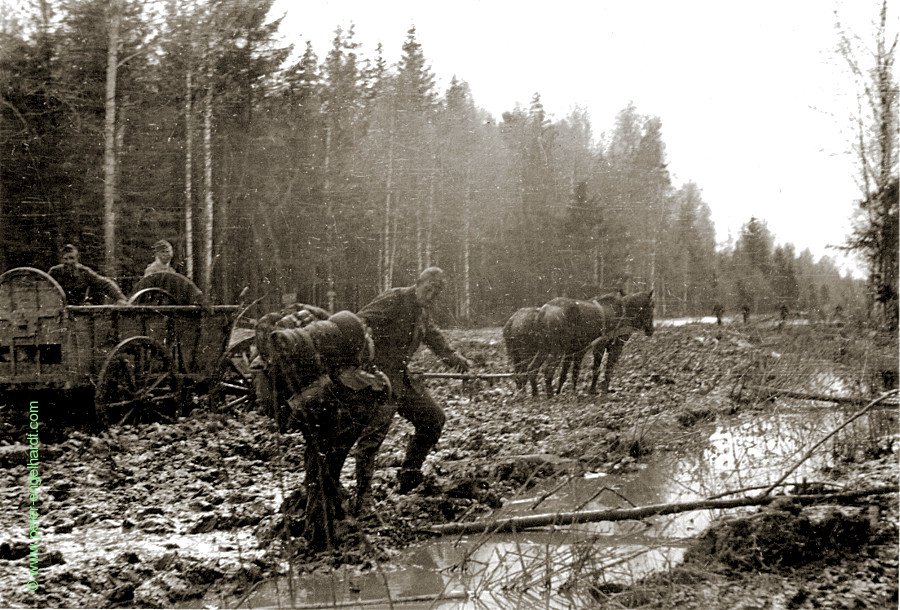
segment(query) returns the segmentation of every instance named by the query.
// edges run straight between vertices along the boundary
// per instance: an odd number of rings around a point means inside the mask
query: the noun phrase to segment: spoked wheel
[[[128,300],[129,304],[152,305],[173,305],[177,304],[175,297],[170,293],[162,288],[154,287],[148,287],[140,290],[133,295]]]
[[[219,363],[210,396],[211,409],[226,410],[233,408],[247,408],[253,405],[255,396],[252,371],[249,366],[255,356],[254,337],[250,336],[237,342],[226,351]]]
[[[115,424],[130,424],[154,421],[173,421],[178,411],[180,395],[178,381],[168,353],[163,346],[148,337],[133,337],[122,342],[113,349],[102,368],[95,394],[95,402],[99,424],[105,427]]]

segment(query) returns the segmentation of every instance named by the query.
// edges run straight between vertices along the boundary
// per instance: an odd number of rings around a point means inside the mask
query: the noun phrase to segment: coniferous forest
[[[381,48],[362,49],[352,28],[335,30],[331,47],[320,57],[306,41],[279,44],[277,16],[270,15],[271,1],[177,0],[42,0],[6,8],[0,28],[0,156],[0,267],[50,267],[66,242],[80,247],[83,262],[117,279],[127,292],[153,257],[149,247],[160,238],[175,244],[175,266],[219,302],[232,304],[245,286],[269,308],[283,301],[302,301],[336,309],[357,309],[386,287],[410,284],[420,269],[437,264],[449,273],[444,323],[498,324],[516,308],[561,295],[584,298],[618,289],[655,288],[658,315],[709,314],[717,302],[733,313],[745,304],[758,313],[781,308],[824,313],[856,303],[863,285],[841,274],[833,261],[779,242],[761,218],[751,218],[728,243],[718,244],[701,183],[674,184],[667,169],[664,122],[630,104],[613,117],[592,117],[578,108],[560,119],[547,115],[540,95],[495,117],[480,109],[461,74],[441,90],[413,26],[407,33],[399,62],[389,66]]]

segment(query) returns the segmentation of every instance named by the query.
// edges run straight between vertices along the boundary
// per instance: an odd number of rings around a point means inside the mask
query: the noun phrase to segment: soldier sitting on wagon
[[[171,265],[174,253],[171,243],[165,240],[159,240],[153,245],[154,261],[149,264],[145,270],[144,277],[150,276],[155,273],[168,272],[175,272]]]
[[[65,294],[67,303],[71,305],[94,304],[102,304],[104,297],[108,297],[120,304],[127,304],[127,299],[115,281],[99,274],[79,262],[79,251],[73,244],[67,244],[61,249],[61,264],[52,267],[48,272],[51,277],[58,282]]]

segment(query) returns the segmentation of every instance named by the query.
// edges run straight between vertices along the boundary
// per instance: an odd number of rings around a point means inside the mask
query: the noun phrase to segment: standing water
[[[242,602],[240,607],[321,607],[422,608],[571,607],[590,602],[578,585],[589,574],[593,581],[625,583],[676,564],[685,551],[687,539],[702,532],[721,511],[704,510],[632,521],[591,523],[512,534],[446,536],[411,548],[388,567],[364,574],[342,569],[329,574],[282,578],[264,583]],[[845,415],[835,410],[819,409],[788,413],[750,413],[706,430],[706,441],[680,453],[662,452],[649,456],[637,471],[625,474],[593,472],[571,479],[560,488],[557,480],[529,490],[530,496],[510,499],[491,518],[564,511],[624,508],[704,499],[726,492],[766,486],[796,464],[808,448],[840,424]],[[817,456],[803,463],[787,480],[800,481],[823,466],[829,452],[819,450]],[[854,425],[866,426],[865,418]]]

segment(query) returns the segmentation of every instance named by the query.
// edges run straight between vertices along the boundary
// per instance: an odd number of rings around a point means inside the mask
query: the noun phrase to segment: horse
[[[507,353],[515,375],[514,379],[517,390],[524,390],[527,379],[531,386],[533,395],[537,396],[537,369],[541,365],[535,366],[537,357],[541,351],[546,335],[540,320],[540,307],[524,307],[513,313],[504,325],[502,332]]]
[[[557,364],[561,364],[560,379],[555,393],[559,394],[564,386],[570,367],[572,371],[573,391],[577,391],[577,384],[582,360],[587,351],[596,339],[614,331],[619,319],[617,312],[623,310],[612,301],[580,300],[557,296],[541,308],[541,321],[547,336],[544,352],[536,359],[542,363],[546,360],[544,372],[547,395],[553,395],[553,378]]]
[[[595,394],[599,372],[604,353],[606,353],[606,361],[604,378],[601,387],[603,393],[610,393],[610,383],[613,370],[631,334],[636,331],[643,331],[647,337],[652,336],[654,329],[653,324],[654,304],[651,291],[647,292],[636,293],[622,297],[618,295],[605,295],[594,299],[600,303],[606,303],[622,307],[616,314],[621,320],[614,333],[605,335],[597,339],[593,345],[593,361],[592,380],[588,393]]]
[[[545,354],[538,356],[537,361],[542,363],[546,359],[545,372],[545,383],[548,395],[553,394],[552,383],[557,363],[561,363],[560,379],[555,393],[560,394],[571,367],[573,391],[577,392],[577,386],[581,362],[588,349],[594,347],[594,366],[591,392],[596,392],[596,380],[604,352],[608,352],[607,363],[607,379],[611,379],[611,373],[629,336],[636,331],[642,331],[649,337],[653,332],[653,290],[624,296],[612,294],[585,301],[559,297],[548,302],[542,309],[542,319],[547,335]],[[604,380],[604,390],[608,382]]]

